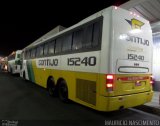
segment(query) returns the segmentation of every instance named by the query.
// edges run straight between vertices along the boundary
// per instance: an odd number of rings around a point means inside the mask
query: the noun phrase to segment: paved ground
[[[160,116],[160,105],[159,101],[160,97],[160,92],[158,91],[154,91],[153,96],[151,102],[144,104],[145,105],[135,107],[135,108],[146,112],[150,113],[154,114],[153,113],[159,116]]]
[[[160,100],[159,102],[160,98],[159,94],[160,96],[160,92],[156,91],[154,91],[153,97],[151,102],[145,104],[145,105],[153,107],[160,109],[160,102],[159,104]]]
[[[2,121],[2,125],[4,121],[5,123],[10,120],[14,121],[18,120],[18,126],[23,126],[21,125],[30,126],[32,124],[35,126],[35,124],[39,125],[50,126],[55,124],[58,125],[92,125],[90,126],[97,125],[105,125],[105,121],[116,120],[159,120],[160,118],[159,116],[141,111],[134,108],[127,109],[120,111],[102,113],[104,112],[98,112],[91,109],[75,103],[73,102],[68,104],[61,102],[58,98],[54,98],[50,97],[45,89],[38,86],[28,81],[24,81],[24,80],[17,76],[13,76],[7,73],[1,72],[0,73],[0,118]],[[107,121],[106,124],[108,123]]]

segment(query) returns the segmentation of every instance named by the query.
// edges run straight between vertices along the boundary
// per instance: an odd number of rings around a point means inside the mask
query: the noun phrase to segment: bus
[[[70,100],[83,105],[99,111],[112,111],[137,106],[151,101],[153,93],[152,88],[152,33],[149,21],[148,21],[141,17],[119,7],[111,6],[84,19],[76,24],[45,39],[40,42],[35,42],[24,48],[22,53],[23,57],[23,66],[21,71],[21,75],[24,79],[29,80],[47,89],[51,96],[58,96],[62,101],[66,102]]]
[[[20,74],[21,66],[21,52],[23,51],[19,50],[16,50],[18,51],[13,51],[8,57],[8,72],[10,72],[12,74]]]

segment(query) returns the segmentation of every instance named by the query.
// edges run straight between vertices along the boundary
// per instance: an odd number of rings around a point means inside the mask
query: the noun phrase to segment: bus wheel
[[[68,102],[69,101],[68,96],[68,88],[66,83],[63,79],[62,82],[61,80],[58,87],[58,91],[60,100],[62,100],[64,102]]]
[[[57,92],[56,94],[56,87],[54,81],[54,79],[52,77],[48,79],[47,85],[47,89],[50,96],[56,96]]]

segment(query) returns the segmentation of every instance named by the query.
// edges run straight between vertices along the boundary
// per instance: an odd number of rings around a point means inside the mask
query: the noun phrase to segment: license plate
[[[140,86],[143,85],[139,82],[136,82],[135,84],[136,86]]]

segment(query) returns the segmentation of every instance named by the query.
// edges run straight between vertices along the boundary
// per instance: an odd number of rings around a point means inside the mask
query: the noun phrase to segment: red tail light
[[[106,75],[106,87],[108,91],[113,91],[113,88],[114,76],[110,74]]]
[[[153,76],[150,76],[150,84],[152,85],[154,83]]]
[[[106,86],[108,88],[112,88],[113,86],[113,84],[109,83],[107,83]]]

